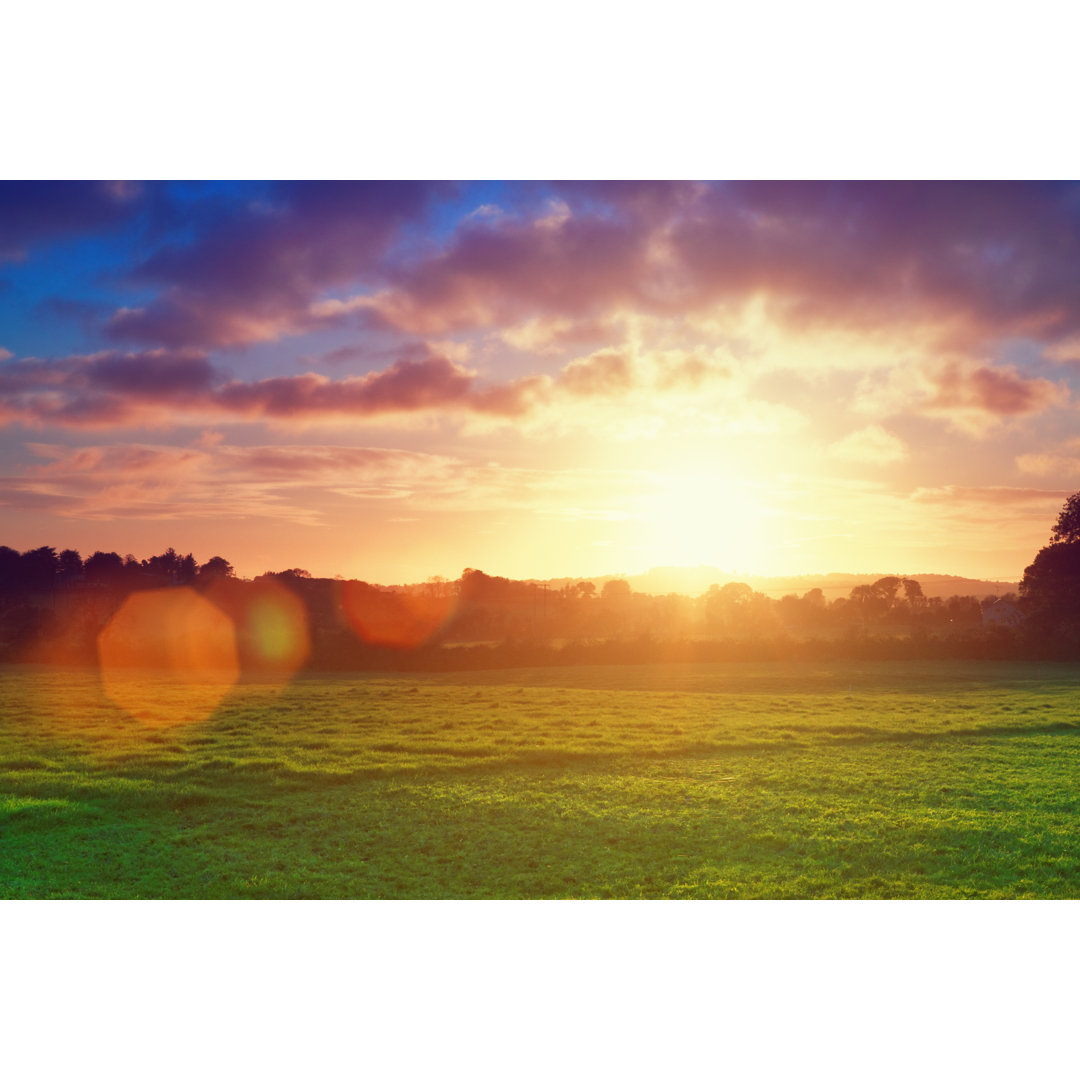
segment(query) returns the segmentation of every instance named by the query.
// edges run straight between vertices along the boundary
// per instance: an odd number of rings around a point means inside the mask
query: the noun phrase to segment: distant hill
[[[820,588],[828,600],[848,596],[856,585],[871,583],[894,572],[888,571],[864,574],[836,573],[812,575],[768,577],[737,575],[709,566],[691,567],[665,567],[653,568],[641,574],[624,576],[634,591],[657,595],[673,593],[695,596],[702,594],[713,584],[723,584],[730,581],[743,581],[755,590],[777,599],[791,592],[800,596],[814,588]],[[895,575],[918,581],[927,597],[947,597],[955,595],[973,595],[980,599],[988,595],[1001,595],[1017,591],[1018,583],[969,578],[956,575],[907,573]],[[601,575],[588,578],[600,589],[605,581],[622,575]],[[583,579],[577,578],[554,579],[548,583],[554,588]]]

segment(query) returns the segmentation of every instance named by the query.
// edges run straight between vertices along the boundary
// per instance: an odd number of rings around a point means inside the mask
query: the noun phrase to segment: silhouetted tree
[[[311,580],[312,576],[310,572],[305,569],[297,568],[288,569],[276,572],[266,572],[258,577],[262,578],[277,579],[285,581],[294,580]]]
[[[189,584],[194,581],[198,571],[198,567],[196,561],[191,553],[187,553],[179,562],[175,578],[176,583],[183,585]]]
[[[23,586],[30,591],[42,591],[55,587],[59,566],[59,558],[54,548],[48,546],[44,546],[23,553],[20,559],[20,572]]]
[[[872,621],[882,617],[887,609],[888,602],[885,596],[871,584],[861,584],[853,587],[848,598],[848,603],[845,608],[845,614],[851,616],[853,620]]]
[[[181,558],[171,546],[163,554],[154,556],[146,560],[143,560],[142,567],[145,574],[166,583],[174,583],[179,575],[181,564]]]
[[[5,594],[14,592],[20,582],[20,566],[21,558],[19,552],[3,544],[0,548],[0,591]]]
[[[1067,636],[1073,638],[1080,636],[1080,540],[1054,542],[1038,551],[1032,564],[1027,567],[1019,587],[1020,606],[1030,621],[1032,633],[1043,638]]]
[[[922,607],[925,601],[925,597],[919,581],[904,578],[902,583],[906,599],[913,610],[917,610]]]
[[[97,586],[118,586],[125,575],[124,562],[116,552],[105,553],[100,551],[96,551],[84,562],[84,573],[87,584]]]
[[[198,576],[200,581],[207,581],[235,577],[235,571],[231,564],[221,556],[213,556],[198,569]]]
[[[1070,496],[1066,501],[1051,532],[1051,543],[1068,543],[1080,540],[1080,491]]]
[[[61,583],[70,584],[80,579],[83,571],[83,562],[78,551],[71,549],[65,549],[59,555],[59,576]]]
[[[1074,655],[1080,646],[1080,491],[1067,499],[1052,530],[1050,544],[1039,551],[1031,565],[1026,568],[1019,589],[1020,606],[1028,619],[1028,634],[1046,645],[1052,645],[1056,652]]]

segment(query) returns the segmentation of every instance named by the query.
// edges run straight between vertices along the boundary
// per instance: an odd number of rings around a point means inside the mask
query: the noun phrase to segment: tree
[[[81,577],[83,569],[83,562],[78,551],[71,549],[65,549],[59,555],[59,573],[61,581],[68,583],[76,581]]]
[[[606,602],[625,603],[631,598],[632,592],[629,582],[623,579],[610,579],[604,583],[601,592],[601,599]]]
[[[1040,550],[1025,571],[1019,587],[1020,607],[1028,618],[1030,630],[1045,642],[1054,642],[1058,649],[1074,655],[1080,643],[1080,491],[1070,496],[1060,512],[1051,534],[1051,543]]]
[[[1070,543],[1080,540],[1080,491],[1069,496],[1061,510],[1051,533],[1051,543]]]
[[[176,583],[181,574],[182,564],[182,559],[173,548],[169,547],[163,554],[154,556],[142,563],[143,570],[149,574],[171,584]]]
[[[704,598],[704,604],[706,620],[711,629],[722,629],[729,632],[736,628],[743,629],[748,620],[746,619],[755,596],[753,589],[745,582],[729,582],[721,586],[714,584],[710,586]]]
[[[48,546],[44,546],[22,553],[20,560],[20,571],[25,587],[30,591],[48,590],[54,587],[59,569],[59,558],[54,548]]]
[[[913,610],[917,610],[924,606],[925,598],[923,591],[919,582],[915,580],[906,578],[902,580],[905,597]]]
[[[1080,541],[1066,541],[1051,544],[1038,552],[1032,564],[1026,568],[1019,589],[1021,607],[1037,630],[1047,634],[1080,629]]]
[[[898,591],[901,586],[901,578],[894,576],[888,576],[876,580],[870,587],[874,595],[881,600],[886,610],[890,610],[895,604]]]
[[[888,609],[889,600],[887,596],[873,585],[869,584],[861,584],[853,587],[849,595],[847,609],[849,613],[862,620],[877,619],[883,616]]]
[[[255,580],[269,579],[282,581],[284,583],[294,582],[304,580],[312,580],[312,575],[308,570],[300,568],[292,568],[276,572],[268,571],[258,576]]]
[[[107,586],[116,585],[120,582],[124,569],[124,562],[116,552],[105,553],[100,551],[96,551],[87,558],[83,567],[86,580],[88,584]]]
[[[200,581],[208,581],[226,578],[231,578],[235,576],[234,568],[226,559],[220,556],[213,556],[208,561],[198,568],[198,577]]]
[[[6,592],[13,591],[16,587],[20,580],[20,556],[19,552],[5,545],[0,545],[0,591]]]

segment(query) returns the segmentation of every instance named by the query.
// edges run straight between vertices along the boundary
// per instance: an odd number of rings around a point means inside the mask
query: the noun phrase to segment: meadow
[[[196,688],[140,677],[146,705],[121,709],[106,693],[95,670],[8,667],[0,671],[0,897],[13,898],[1047,898],[1080,896],[1080,668],[1068,665],[939,662],[679,664],[408,674],[303,675],[283,683],[245,680],[203,706]]]

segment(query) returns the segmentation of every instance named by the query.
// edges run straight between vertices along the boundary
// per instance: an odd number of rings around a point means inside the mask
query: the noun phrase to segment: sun
[[[732,477],[699,469],[650,474],[649,491],[640,497],[636,515],[640,531],[638,542],[651,565],[713,565],[732,572],[761,573],[764,551],[776,540],[768,535],[768,514],[753,484]]]

